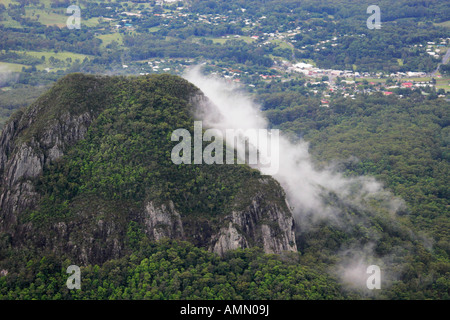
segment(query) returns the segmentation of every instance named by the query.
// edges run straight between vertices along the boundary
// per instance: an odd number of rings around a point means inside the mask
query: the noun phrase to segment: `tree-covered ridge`
[[[387,186],[409,203],[412,215],[423,222],[429,221],[427,228],[441,228],[444,221],[434,224],[434,219],[447,220],[449,195],[446,183],[449,173],[449,147],[448,142],[449,104],[442,99],[425,99],[417,94],[405,99],[379,96],[360,96],[356,99],[339,99],[333,102],[330,108],[314,108],[304,105],[293,105],[283,109],[271,109],[266,112],[271,122],[286,131],[302,136],[311,143],[311,148],[316,157],[322,161],[344,161],[349,174],[370,174],[385,182]],[[357,157],[359,161],[352,161],[351,157]]]
[[[28,300],[33,299],[45,300],[78,299],[101,300],[181,299],[193,300],[202,299],[234,299],[238,300],[283,299],[315,300],[322,299],[343,299],[350,296],[340,292],[341,288],[332,277],[300,264],[298,253],[292,253],[281,256],[264,254],[259,248],[231,251],[223,258],[185,242],[163,241],[157,243],[137,242],[140,249],[133,254],[117,260],[111,260],[102,265],[92,265],[81,268],[81,290],[69,290],[66,286],[67,275],[66,270],[71,263],[70,259],[52,256],[29,260],[18,272],[6,277],[0,277],[0,299]]]
[[[41,208],[31,213],[29,218],[34,221],[50,218],[57,215],[61,210],[69,212],[68,206],[73,199],[78,199],[84,195],[95,195],[99,201],[125,201],[139,206],[145,201],[155,201],[161,203],[171,200],[180,212],[199,215],[216,216],[231,210],[234,198],[239,196],[239,190],[251,188],[253,179],[259,177],[259,172],[241,165],[174,165],[171,160],[171,151],[176,143],[171,141],[172,131],[181,128],[185,128],[193,132],[193,107],[189,100],[199,93],[197,89],[180,78],[166,75],[131,78],[120,77],[102,80],[98,83],[96,78],[77,79],[78,74],[63,79],[47,95],[58,101],[55,105],[46,106],[41,115],[46,119],[47,115],[53,115],[47,120],[41,120],[29,130],[36,133],[46,121],[50,121],[68,110],[77,114],[87,111],[98,114],[88,131],[85,138],[68,151],[66,155],[47,169],[38,183],[39,188],[45,196],[41,203]],[[37,103],[49,103],[45,97]],[[90,92],[95,95],[95,99],[91,101]],[[103,93],[103,86],[108,89]],[[48,207],[53,202],[56,206]]]
[[[65,141],[60,128],[69,128],[67,136],[81,129],[86,123],[67,119],[90,119],[83,138],[75,142],[57,146],[64,151],[63,155],[44,164],[42,174],[27,181],[36,191],[36,203],[17,213],[17,222],[0,234],[0,266],[13,274],[32,258],[61,254],[82,265],[99,264],[131,254],[138,249],[135,245],[143,236],[154,239],[157,230],[177,229],[169,237],[186,240],[199,247],[211,248],[232,218],[232,213],[247,210],[257,202],[259,207],[252,211],[251,232],[239,229],[245,235],[246,247],[262,246],[263,235],[257,235],[259,224],[269,224],[274,237],[281,237],[281,228],[269,215],[269,210],[277,210],[277,215],[285,215],[288,220],[292,218],[284,198],[284,193],[279,184],[269,177],[262,177],[260,172],[242,164],[204,165],[173,164],[171,157],[172,148],[180,142],[171,140],[173,131],[181,128],[193,132],[196,100],[207,101],[199,89],[180,77],[168,75],[157,75],[138,77],[109,77],[74,74],[65,77],[29,107],[16,113],[10,121],[15,129],[12,143],[21,148],[25,145],[34,147],[38,154],[47,159],[52,149],[42,142],[45,136]],[[131,241],[127,241],[127,228],[137,235]],[[10,158],[15,155],[13,149],[7,151]],[[178,221],[158,221],[161,217]],[[2,192],[8,187],[6,183],[0,186]],[[163,207],[170,208],[171,212],[163,212]],[[290,246],[296,246],[292,236]],[[9,172],[2,167],[4,176]],[[1,181],[12,180],[7,177]],[[203,148],[209,143],[204,141]]]
[[[153,255],[149,250],[161,245],[142,240],[142,230],[126,216],[132,215],[143,199],[146,200],[158,189],[141,189],[146,185],[156,185],[164,191],[157,196],[163,201],[170,195],[180,209],[194,217],[206,213],[221,213],[207,206],[215,204],[216,199],[202,198],[202,204],[182,197],[185,192],[194,195],[203,189],[197,188],[212,183],[208,192],[217,190],[216,178],[203,181],[192,180],[188,165],[177,169],[177,174],[171,177],[162,160],[160,167],[134,158],[144,153],[154,161],[170,156],[158,150],[171,150],[169,125],[182,125],[179,119],[192,126],[185,108],[188,106],[173,96],[176,95],[174,89],[187,84],[178,78],[169,76],[140,77],[138,78],[111,77],[111,104],[103,105],[99,99],[98,107],[85,108],[81,102],[81,111],[96,110],[97,116],[85,139],[71,148],[63,159],[46,170],[38,188],[44,195],[39,210],[30,213],[26,219],[45,228],[47,218],[59,220],[73,217],[64,215],[73,211],[89,211],[95,222],[109,216],[115,223],[125,225],[128,230],[121,239],[126,243],[125,257],[93,267],[91,264],[82,269],[91,279],[91,269],[111,268],[106,270],[121,279],[120,274],[131,272],[135,280],[115,281],[113,276],[102,281],[87,281],[89,293],[69,293],[65,287],[65,269],[72,261],[70,257],[64,263],[56,261],[46,275],[22,270],[28,261],[30,266],[38,267],[41,253],[33,249],[14,251],[6,234],[1,239],[1,256],[8,259],[3,261],[1,267],[9,271],[9,276],[1,278],[4,298],[212,298],[212,295],[225,299],[265,298],[295,299],[348,298],[343,287],[338,286],[335,279],[329,277],[342,258],[339,253],[342,248],[368,244],[374,240],[373,235],[382,235],[376,239],[375,257],[383,257],[392,253],[395,259],[390,267],[398,271],[398,277],[376,296],[384,299],[448,299],[448,197],[444,186],[448,175],[448,146],[445,134],[448,126],[448,112],[442,108],[443,99],[427,98],[412,92],[403,99],[373,95],[335,101],[328,107],[319,107],[319,102],[312,98],[301,102],[295,92],[271,92],[261,97],[265,112],[272,124],[283,128],[284,132],[305,137],[311,142],[313,153],[324,165],[329,160],[343,160],[343,168],[349,175],[358,174],[377,175],[394,193],[407,199],[407,209],[394,223],[382,210],[368,213],[336,202],[334,205],[343,207],[343,220],[350,228],[324,222],[303,230],[302,225],[296,238],[300,254],[293,267],[289,262],[285,270],[266,268],[260,275],[269,282],[255,294],[249,277],[249,287],[242,288],[239,284],[243,280],[233,268],[225,281],[218,270],[212,267],[206,270],[208,281],[191,280],[214,288],[213,290],[172,284],[168,290],[169,277],[183,274],[181,283],[192,284],[183,277],[197,271],[163,261],[163,277],[151,278],[154,272],[146,273],[147,260],[141,269],[136,266]],[[238,165],[222,179],[232,179],[235,185],[226,180],[231,191],[244,187],[245,191],[259,174]],[[79,79],[80,75],[65,78],[55,92],[72,92],[73,97],[78,97],[69,80]],[[174,95],[155,92],[153,84],[161,80]],[[310,268],[318,273],[307,280],[302,275],[302,268]],[[203,261],[213,264],[222,260],[209,252]],[[213,168],[202,170],[199,176],[204,178],[213,171],[214,177],[221,177]],[[131,163],[148,166],[134,172],[125,165]],[[58,108],[77,112],[76,104],[67,106],[64,101]],[[160,119],[165,110],[168,122],[158,121],[155,128],[151,119]],[[254,258],[275,267],[279,262],[267,262],[260,253]],[[168,180],[152,176],[155,168]],[[350,156],[358,154],[360,162],[347,161]],[[185,87],[181,97],[188,97],[191,86]],[[433,239],[431,250],[422,239]],[[350,223],[354,217],[360,217],[364,223]],[[132,259],[136,265],[130,270],[125,268]],[[243,177],[248,180],[236,184],[236,177]],[[17,287],[12,284],[14,281],[27,280]],[[188,258],[183,253],[178,264]],[[134,157],[125,152],[131,147]],[[354,292],[351,297],[365,297]],[[166,181],[177,182],[173,185],[164,184]],[[312,281],[311,290],[304,289]],[[231,263],[226,257],[223,266]],[[282,285],[286,275],[289,282]],[[327,201],[334,202],[332,194]],[[45,259],[54,259],[48,253]],[[333,288],[331,293],[324,287]],[[153,94],[138,94],[147,91]]]
[[[390,271],[396,272],[397,280],[383,288],[376,297],[384,299],[449,299],[450,283],[449,191],[449,160],[448,101],[436,97],[448,90],[449,64],[439,66],[445,88],[436,93],[435,87],[414,90],[401,88],[403,82],[435,81],[436,75],[411,80],[383,78],[393,72],[434,71],[441,60],[428,54],[440,49],[440,55],[448,49],[448,32],[450,9],[449,0],[382,0],[375,3],[370,0],[190,0],[157,6],[154,1],[78,1],[82,11],[82,30],[70,30],[65,27],[65,10],[70,3],[65,0],[12,0],[0,6],[0,67],[11,64],[15,71],[0,78],[0,110],[0,130],[14,109],[28,105],[42,92],[40,85],[52,83],[66,73],[77,72],[130,74],[167,72],[180,73],[186,65],[209,61],[204,70],[223,73],[255,92],[273,126],[294,137],[303,137],[309,141],[317,166],[337,165],[347,176],[373,175],[396,195],[406,200],[407,207],[393,220],[382,210],[365,212],[338,202],[332,193],[324,200],[343,210],[339,226],[327,221],[297,230],[298,265],[289,269],[265,268],[262,273],[267,282],[254,282],[252,292],[238,285],[248,280],[239,269],[232,268],[225,281],[219,268],[213,268],[219,260],[230,266],[233,262],[187,246],[187,250],[203,256],[201,273],[207,280],[187,276],[200,274],[197,267],[188,268],[180,262],[173,263],[164,251],[173,245],[181,260],[189,258],[177,244],[149,244],[141,241],[141,231],[135,223],[143,202],[157,199],[162,202],[173,199],[178,210],[183,210],[191,221],[220,216],[236,204],[245,203],[247,191],[265,186],[253,184],[260,178],[257,172],[234,166],[225,172],[181,165],[174,171],[168,170],[169,126],[186,116],[178,107],[186,101],[184,94],[160,92],[150,96],[140,94],[148,86],[170,84],[179,89],[191,87],[172,78],[148,77],[144,82],[118,77],[111,78],[73,76],[63,79],[55,88],[51,106],[22,139],[28,141],[34,135],[40,135],[53,120],[66,112],[91,114],[95,120],[85,139],[68,150],[65,157],[48,168],[36,184],[42,196],[39,209],[24,213],[20,220],[39,228],[52,237],[55,231],[47,227],[56,221],[75,221],[79,225],[91,221],[86,230],[99,224],[122,226],[129,232],[112,228],[112,236],[126,244],[123,258],[82,268],[90,292],[67,292],[65,267],[80,261],[46,255],[41,261],[42,253],[27,242],[21,251],[11,250],[12,241],[8,233],[0,235],[0,299],[59,298],[219,298],[344,298],[346,291],[327,275],[342,261],[341,250],[371,244],[375,258],[391,257]],[[292,64],[303,61],[320,67],[372,72],[372,76],[352,79],[337,78],[336,84],[356,80],[355,85],[339,86],[331,94],[332,77],[312,78],[286,72],[280,66],[283,59]],[[381,30],[367,30],[367,7],[374,3],[381,8]],[[188,271],[181,278],[196,290],[169,281],[181,270]],[[278,264],[258,253],[242,253],[270,266]],[[392,96],[358,94],[364,92],[374,93],[375,89],[395,92]],[[279,273],[295,275],[280,286]],[[156,266],[137,268],[147,258]],[[163,125],[149,126],[154,119],[163,120]],[[141,17],[125,15],[124,11],[141,13]],[[201,227],[196,230],[202,235],[211,231]],[[305,269],[314,270],[314,274],[300,275]],[[262,80],[264,75],[274,76],[276,80]],[[343,91],[350,98],[335,98]],[[104,272],[101,276],[94,275],[94,269]],[[170,262],[159,265],[160,257]],[[380,80],[374,72],[384,73]],[[70,85],[81,78],[76,87]],[[354,224],[355,217],[363,222]],[[332,293],[320,284],[325,283]]]
[[[426,97],[408,90],[403,91],[403,98],[379,95],[358,95],[353,99],[333,99],[329,106],[320,106],[320,101],[309,99],[301,102],[295,98],[296,92],[275,92],[264,95],[261,102],[272,125],[293,137],[301,137],[310,143],[310,149],[318,166],[323,167],[331,164],[348,176],[372,175],[385,184],[386,188],[406,201],[406,207],[399,212],[395,222],[379,213],[372,215],[350,207],[345,207],[341,218],[344,225],[351,226],[354,217],[363,215],[365,223],[349,228],[327,222],[319,223],[309,230],[300,228],[297,239],[298,249],[304,253],[304,261],[313,261],[327,265],[341,258],[336,253],[343,247],[373,242],[375,256],[379,257],[394,252],[399,277],[388,292],[384,291],[384,297],[391,299],[422,299],[428,297],[447,299],[450,269],[449,204],[448,181],[450,172],[448,135],[449,115],[449,104],[445,100],[430,96]]]

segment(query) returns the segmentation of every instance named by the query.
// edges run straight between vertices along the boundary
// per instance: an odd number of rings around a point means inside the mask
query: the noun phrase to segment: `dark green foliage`
[[[385,97],[380,94],[368,95],[357,95],[355,100],[339,98],[331,100],[329,108],[320,106],[316,100],[295,100],[293,92],[276,92],[262,96],[262,105],[269,110],[265,112],[272,124],[295,137],[303,137],[310,142],[310,149],[318,166],[326,166],[332,161],[345,175],[352,176],[366,175],[373,176],[385,184],[386,188],[406,201],[406,207],[400,210],[394,220],[380,212],[369,213],[337,203],[344,213],[339,217],[342,226],[327,222],[320,223],[313,228],[299,228],[297,244],[303,254],[302,263],[325,267],[340,261],[340,257],[335,253],[343,248],[374,243],[374,253],[377,258],[392,254],[397,260],[390,266],[399,271],[398,280],[387,290],[382,290],[382,297],[389,299],[448,299],[448,281],[443,281],[450,273],[449,201],[448,184],[450,170],[449,161],[448,127],[450,119],[449,104],[443,99],[428,99],[414,92],[402,99],[395,96]],[[359,215],[364,223],[357,225],[352,221]]]
[[[126,300],[155,299],[220,299],[306,299],[342,299],[350,296],[341,293],[335,279],[320,273],[311,268],[298,265],[298,254],[294,253],[281,256],[264,254],[260,249],[249,249],[230,252],[223,258],[185,242],[163,241],[157,243],[139,242],[141,250],[132,255],[116,260],[111,260],[100,266],[92,265],[81,268],[81,290],[67,290],[66,281],[69,275],[64,272],[70,264],[70,260],[52,256],[31,260],[21,267],[19,271],[0,278],[0,299],[37,299],[41,300],[64,299]]]
[[[168,41],[162,41],[163,39],[152,35],[144,34],[145,35],[128,36],[124,38],[124,44],[133,49],[129,54],[135,60],[169,57],[174,58],[191,57],[195,58],[218,59],[225,62],[245,64],[268,67],[272,66],[273,62],[269,57],[265,57],[263,51],[254,45],[248,44],[242,40],[229,40],[223,45],[218,44],[213,45],[204,40],[199,43],[193,43],[188,41],[180,42],[180,40]]]
[[[67,111],[76,114],[88,112],[98,115],[84,139],[68,151],[66,155],[48,168],[38,183],[38,189],[45,195],[38,210],[30,213],[29,220],[37,222],[45,219],[69,217],[71,212],[76,211],[84,195],[95,195],[100,202],[111,200],[130,203],[142,204],[145,199],[164,203],[171,200],[179,211],[188,214],[214,216],[229,212],[239,190],[251,184],[251,180],[258,177],[259,173],[244,166],[236,165],[174,165],[171,160],[171,150],[177,143],[170,140],[172,132],[179,128],[186,128],[193,133],[193,120],[188,100],[197,92],[195,88],[180,78],[169,76],[157,76],[137,78],[111,78],[99,79],[93,76],[80,80],[76,74],[63,79],[45,96],[38,100],[38,104],[48,103],[49,97],[58,102],[45,107],[41,114],[39,122],[25,133],[25,139],[45,128],[45,124]],[[68,208],[73,199],[77,199],[76,204]]]
[[[323,162],[334,160],[343,161],[348,174],[365,175],[372,175],[385,182],[388,187],[407,201],[411,209],[411,216],[419,229],[425,228],[429,230],[440,227],[444,221],[435,224],[435,219],[441,220],[448,215],[449,196],[446,184],[450,169],[449,164],[448,126],[450,119],[448,111],[449,104],[443,100],[425,100],[419,96],[403,99],[376,95],[368,97],[359,96],[357,100],[345,99],[336,99],[329,108],[317,108],[306,105],[293,106],[282,110],[271,110],[266,113],[272,122],[287,131],[295,132],[311,142],[311,148],[315,156]],[[352,156],[358,157],[359,161],[350,161]]]
[[[171,150],[178,142],[171,142],[172,131],[183,127],[193,132],[194,117],[191,99],[201,96],[200,91],[181,77],[166,75],[157,75],[142,77],[107,77],[73,74],[63,78],[51,89],[28,108],[15,115],[25,127],[17,137],[19,143],[27,143],[45,134],[47,129],[67,125],[66,119],[89,118],[91,122],[83,139],[75,143],[65,145],[64,156],[44,167],[44,173],[33,181],[40,196],[37,205],[18,215],[19,230],[24,224],[28,226],[28,232],[22,236],[12,239],[9,233],[2,234],[1,264],[9,270],[14,270],[33,257],[61,254],[78,261],[83,260],[77,248],[94,239],[88,246],[92,249],[88,259],[92,263],[104,263],[113,258],[131,254],[141,248],[143,213],[147,204],[152,201],[156,206],[173,204],[181,216],[185,238],[197,246],[209,246],[211,238],[224,224],[223,218],[234,210],[245,210],[256,194],[279,207],[286,207],[280,187],[275,181],[267,178],[261,183],[261,173],[244,165],[175,165],[171,159]],[[54,227],[58,225],[68,226],[70,242],[76,245],[72,247],[65,245],[66,239]]]
[[[36,103],[49,106],[41,115],[40,120],[21,138],[28,139],[66,112],[78,115],[88,111],[95,120],[85,139],[71,148],[63,159],[51,165],[36,183],[43,195],[38,209],[19,217],[44,231],[53,221],[74,221],[77,212],[88,211],[93,222],[108,217],[125,230],[120,236],[129,251],[120,259],[83,267],[83,290],[69,292],[65,287],[65,269],[72,260],[38,252],[32,245],[13,251],[11,234],[0,234],[0,268],[9,270],[8,276],[0,278],[0,299],[170,299],[187,298],[256,299],[265,298],[296,299],[345,298],[344,292],[327,273],[339,260],[336,251],[353,244],[368,244],[373,234],[382,235],[373,250],[378,257],[394,253],[400,279],[378,297],[390,299],[449,299],[450,277],[449,198],[449,104],[432,93],[427,99],[408,89],[394,90],[406,97],[357,96],[357,100],[339,99],[331,101],[330,108],[319,107],[321,101],[314,98],[303,80],[264,84],[256,90],[272,126],[282,128],[285,133],[308,140],[318,166],[338,160],[342,171],[349,175],[373,175],[407,202],[407,208],[400,212],[397,223],[377,212],[367,216],[367,224],[353,226],[350,218],[367,214],[343,205],[343,219],[353,227],[347,229],[324,222],[307,231],[300,229],[297,242],[301,256],[277,257],[264,255],[256,249],[233,252],[223,259],[187,244],[165,242],[157,244],[146,242],[133,214],[146,200],[165,201],[171,198],[178,209],[190,216],[185,226],[199,228],[192,221],[220,216],[246,199],[240,190],[250,190],[257,172],[238,166],[227,167],[226,171],[212,167],[180,165],[176,170],[169,170],[170,132],[176,128],[192,128],[192,121],[183,108],[193,87],[172,77],[132,79],[117,77],[112,79],[72,75],[59,82],[52,92],[50,103],[43,97]],[[131,18],[137,32],[124,32],[124,46],[114,43],[104,48],[95,34],[104,34],[106,24],[83,28],[77,32],[54,26],[45,26],[26,17],[25,5],[40,3],[34,0],[13,2],[7,7],[0,5],[0,21],[9,15],[21,28],[0,26],[0,61],[27,64],[22,73],[13,74],[1,83],[12,91],[0,91],[0,128],[14,110],[29,104],[44,90],[35,86],[54,82],[65,72],[116,72],[125,63],[154,58],[191,58],[216,60],[211,63],[224,68],[237,68],[249,73],[250,83],[259,82],[259,74],[269,74],[273,56],[313,60],[321,68],[348,69],[390,72],[401,71],[434,71],[439,61],[425,54],[426,42],[448,37],[448,29],[432,24],[448,21],[450,16],[448,1],[383,0],[375,3],[381,7],[382,30],[368,30],[366,8],[374,1],[326,0],[270,0],[190,1],[186,13],[228,15],[229,19],[216,25],[182,20],[171,21],[151,14],[165,12],[160,6],[144,10],[141,18]],[[73,63],[68,70],[55,73],[36,70],[37,59],[27,54],[26,50],[41,51],[68,51],[92,55],[91,60]],[[250,36],[277,31],[286,32],[299,26],[292,50],[271,45],[260,46],[266,39],[248,43],[232,39],[222,44],[201,37],[218,37],[237,34]],[[120,1],[99,3],[82,1],[83,19],[123,12],[130,3]],[[312,46],[338,36],[337,47],[327,43],[317,52]],[[66,8],[68,1],[52,1],[52,7]],[[450,73],[448,64],[439,66],[444,77]],[[246,27],[243,19],[258,23]],[[419,237],[411,237],[410,229]]]
[[[4,123],[8,120],[15,110],[28,106],[36,100],[47,88],[43,86],[41,87],[35,87],[27,86],[23,88],[19,88],[9,91],[0,91],[0,132],[3,127]]]
[[[450,64],[445,64],[447,65],[441,65],[439,69],[442,74],[446,76],[450,76]]]

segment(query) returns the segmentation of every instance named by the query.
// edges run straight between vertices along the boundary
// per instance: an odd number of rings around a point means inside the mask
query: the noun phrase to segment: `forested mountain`
[[[363,175],[373,176],[384,183],[387,188],[406,201],[407,207],[400,212],[398,218],[401,223],[395,226],[384,223],[376,218],[372,222],[383,234],[374,251],[381,256],[401,244],[408,256],[399,260],[408,261],[400,279],[388,295],[389,299],[402,298],[422,299],[433,291],[448,292],[449,280],[449,198],[448,178],[450,173],[448,128],[450,117],[450,104],[442,99],[432,99],[416,94],[400,99],[395,96],[371,95],[337,100],[326,107],[319,107],[320,102],[307,101],[300,103],[291,97],[296,93],[272,89],[274,93],[265,95],[261,102],[268,118],[273,126],[279,128],[297,139],[301,137],[310,143],[310,149],[319,167],[332,165],[349,177]],[[350,232],[341,226],[333,227],[325,223],[312,230],[298,233],[297,243],[300,251],[307,252],[310,259],[328,262],[334,249],[355,239],[362,240],[366,231],[356,228]],[[410,237],[413,229],[417,237]],[[446,294],[438,297],[448,298]],[[319,249],[323,254],[317,255]]]
[[[341,169],[349,175],[370,174],[385,182],[388,187],[407,201],[407,207],[394,219],[387,217],[380,211],[374,215],[339,202],[348,219],[356,215],[366,222],[358,225],[349,220],[347,226],[331,224],[325,219],[306,229],[298,223],[294,240],[292,215],[284,200],[284,193],[276,181],[242,165],[208,166],[173,165],[170,161],[170,134],[175,128],[192,126],[192,103],[204,98],[198,89],[184,80],[173,76],[115,77],[98,77],[75,74],[64,78],[28,108],[15,114],[3,130],[1,151],[2,199],[1,268],[7,275],[0,278],[0,294],[6,299],[140,299],[144,298],[185,299],[324,299],[369,298],[397,299],[448,298],[448,196],[445,181],[448,174],[448,146],[444,139],[449,114],[441,108],[442,100],[428,100],[413,96],[406,100],[382,96],[362,97],[357,100],[336,102],[334,106],[311,109],[307,106],[271,104],[266,113],[271,123],[294,135],[307,137],[311,142],[313,154],[325,164],[329,159],[342,160]],[[341,263],[342,248],[375,241],[374,256],[396,255],[389,267],[399,273],[381,293],[366,293],[343,286],[334,269]],[[71,291],[64,287],[65,269],[71,264],[80,264],[83,269],[83,291]],[[421,170],[416,161],[425,162],[427,170]],[[348,158],[356,154],[361,158],[357,162]],[[370,239],[373,234],[381,235],[380,239]],[[266,253],[283,253],[277,257]]]
[[[307,300],[376,299],[399,300],[422,299],[448,300],[450,292],[450,173],[450,34],[450,0],[284,0],[182,0],[176,1],[112,0],[0,0],[0,300],[119,299],[242,299],[249,300],[268,299]],[[175,165],[171,159],[173,130],[182,128],[194,132],[194,120],[202,120],[197,106],[206,105],[218,111],[202,87],[189,81],[186,72],[199,66],[208,79],[224,78],[221,87],[233,99],[225,101],[232,105],[240,95],[259,112],[236,119],[248,125],[257,117],[266,118],[268,129],[277,129],[290,146],[281,157],[289,157],[297,147],[303,151],[287,178],[305,175],[290,187],[275,175],[270,177],[247,165]],[[306,192],[309,187],[321,196],[315,212],[290,201],[289,196]],[[381,186],[382,193],[360,200],[365,184],[331,186],[336,175],[340,182],[365,180]],[[382,289],[368,289],[366,268],[369,264],[381,267]],[[81,266],[81,290],[68,289],[66,269],[71,265]],[[379,7],[381,28],[369,29],[370,5]],[[80,27],[69,28],[73,3],[80,11]],[[330,181],[314,180],[310,172],[325,172]]]
[[[65,254],[82,264],[101,263],[123,255],[127,229],[132,226],[155,241],[165,237],[188,241],[220,254],[232,249],[259,246],[269,253],[295,250],[292,215],[286,204],[283,191],[273,179],[261,176],[259,171],[240,165],[202,165],[174,164],[169,156],[175,143],[171,141],[172,133],[179,128],[193,127],[193,101],[206,100],[196,88],[181,78],[166,75],[135,78],[86,76],[75,74],[64,78],[26,110],[15,114],[2,133],[1,159],[0,163],[2,204],[0,213],[4,238],[3,251],[10,246],[13,251],[5,254],[12,255],[15,248],[25,246],[31,250],[39,244],[45,253]]]

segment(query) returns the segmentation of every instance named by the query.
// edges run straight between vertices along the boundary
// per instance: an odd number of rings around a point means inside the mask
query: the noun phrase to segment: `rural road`
[[[434,76],[435,76],[438,71],[441,64],[445,64],[449,61],[450,57],[450,50],[449,48],[443,58],[441,63],[439,63],[435,71],[433,71],[431,75]]]

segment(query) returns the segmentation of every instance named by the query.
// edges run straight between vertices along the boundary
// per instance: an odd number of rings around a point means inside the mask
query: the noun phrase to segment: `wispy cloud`
[[[372,177],[367,176],[347,177],[331,167],[324,169],[319,169],[315,166],[308,149],[308,142],[301,140],[294,143],[281,133],[280,138],[280,144],[279,171],[272,176],[278,180],[285,190],[296,221],[303,231],[308,230],[308,226],[325,219],[328,223],[336,225],[345,230],[350,230],[356,226],[367,227],[369,242],[353,243],[351,247],[341,248],[340,257],[340,264],[337,268],[344,283],[350,283],[357,287],[365,286],[367,277],[366,268],[375,261],[384,266],[389,263],[390,257],[386,257],[385,261],[374,253],[374,243],[381,238],[382,232],[370,227],[370,217],[382,212],[395,223],[395,218],[397,211],[405,209],[405,202],[385,189],[381,183]],[[268,122],[264,117],[259,107],[239,86],[214,77],[203,75],[199,66],[191,69],[185,74],[185,78],[200,88],[211,102],[198,106],[198,115],[208,127],[224,130],[229,129],[256,129],[268,127]],[[344,208],[351,208],[353,212],[364,211],[365,214],[351,215]]]

